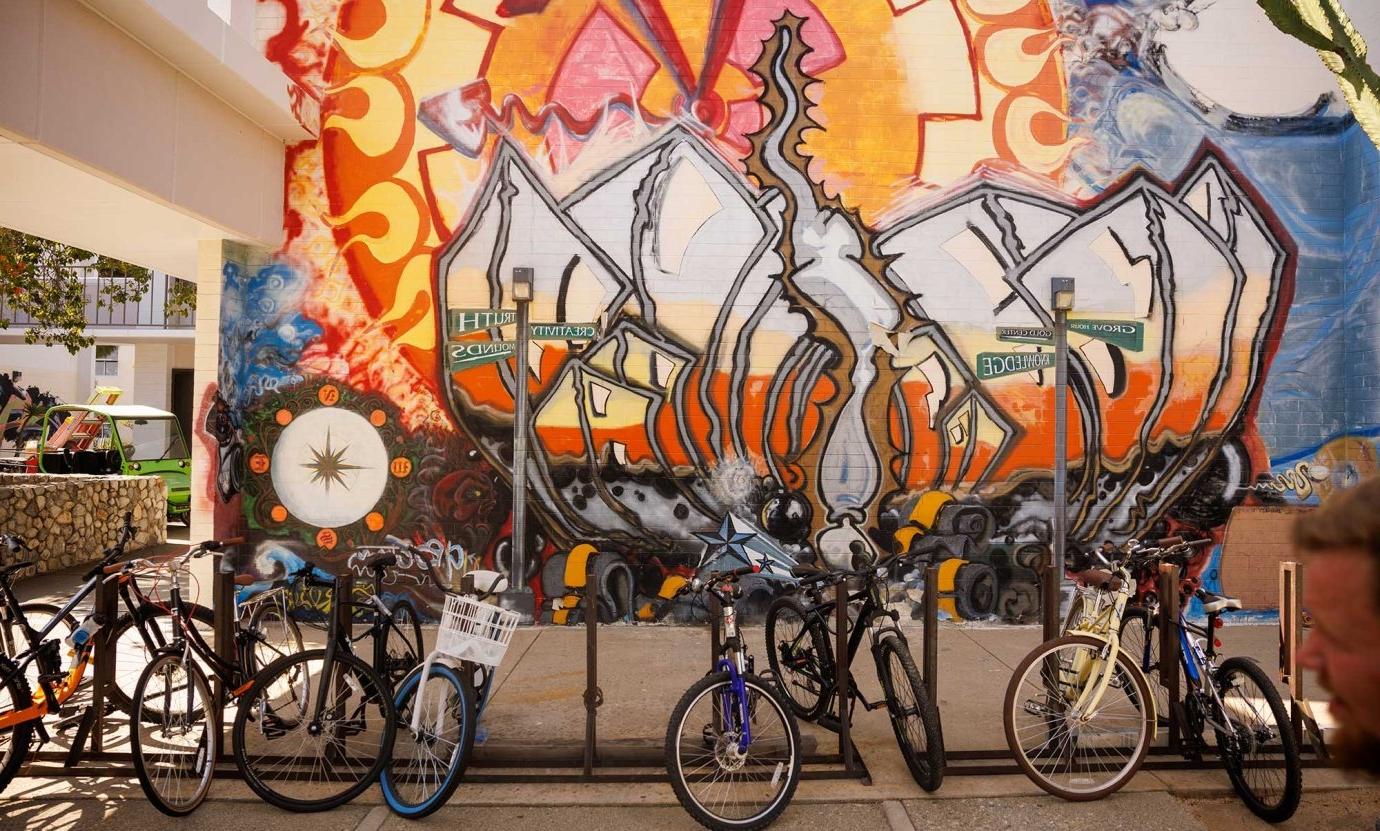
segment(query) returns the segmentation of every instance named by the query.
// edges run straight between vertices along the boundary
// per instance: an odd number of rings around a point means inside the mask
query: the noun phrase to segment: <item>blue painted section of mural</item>
[[[236,411],[267,393],[302,381],[303,376],[296,371],[296,365],[306,347],[323,332],[321,327],[301,314],[301,302],[307,286],[291,267],[276,262],[253,270],[234,262],[226,262],[223,267],[221,344],[220,394]]]

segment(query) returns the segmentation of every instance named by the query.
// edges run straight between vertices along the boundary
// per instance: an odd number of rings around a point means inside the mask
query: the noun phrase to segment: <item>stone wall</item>
[[[19,534],[34,553],[15,555],[0,549],[0,566],[28,558],[38,560],[37,574],[53,571],[97,560],[103,550],[118,540],[125,512],[132,512],[137,534],[127,550],[131,551],[166,541],[166,485],[159,477],[16,474],[0,474],[0,533]]]

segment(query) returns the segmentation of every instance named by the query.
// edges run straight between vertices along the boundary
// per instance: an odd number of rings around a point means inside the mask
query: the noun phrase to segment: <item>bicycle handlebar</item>
[[[677,596],[690,593],[697,593],[711,589],[721,584],[736,581],[739,577],[761,572],[761,565],[751,565],[725,572],[714,572],[704,578],[695,577],[677,590]]]

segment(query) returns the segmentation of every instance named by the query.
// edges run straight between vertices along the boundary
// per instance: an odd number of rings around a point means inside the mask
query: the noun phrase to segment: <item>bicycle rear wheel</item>
[[[882,638],[875,654],[879,676],[887,702],[888,710],[899,748],[915,781],[925,790],[933,793],[943,783],[945,755],[939,714],[935,705],[930,699],[905,641],[894,634]]]
[[[422,667],[418,667],[400,682],[395,698],[398,720],[390,761],[381,774],[380,784],[387,804],[397,814],[412,819],[425,817],[446,804],[462,778],[475,735],[474,697],[465,674],[444,663],[433,663],[425,681],[421,681]],[[421,711],[417,733],[412,730],[413,714],[420,701]]]
[[[15,776],[28,755],[33,725],[30,720],[0,730],[0,793],[4,790]],[[0,718],[27,708],[33,704],[32,691],[21,687],[21,679],[15,678],[7,684],[0,684]],[[8,657],[0,656],[0,678],[5,678],[15,671],[16,666]]]
[[[19,622],[10,618],[7,613],[0,613],[0,652],[11,657],[19,655],[30,648]],[[60,609],[57,605],[39,602],[21,603],[20,609],[28,623],[36,632],[41,633],[56,619]],[[49,633],[48,639],[65,640],[79,625],[74,616],[69,613],[63,617],[56,627]],[[38,661],[30,663],[25,672],[26,684],[30,690],[36,689],[40,672]]]
[[[1034,783],[1051,794],[1073,801],[1088,801],[1103,798],[1123,786],[1141,765],[1154,731],[1152,710],[1143,704],[1151,694],[1126,653],[1116,650],[1114,668],[1108,668],[1101,656],[1108,644],[1092,637],[1076,635],[1052,640],[1034,649],[1018,666],[1007,689],[1004,707],[1004,725],[1008,744],[1019,766]],[[1086,689],[1097,683],[1108,672],[1113,673],[1099,702],[1079,713],[1076,705]]]
[[[304,648],[300,627],[283,606],[270,600],[266,600],[259,603],[249,619],[250,633],[254,638],[250,654],[253,665],[250,670],[251,675],[280,658],[302,652]]]
[[[210,790],[218,751],[219,724],[208,680],[194,660],[185,659],[181,652],[169,652],[157,656],[143,671],[136,686],[131,719],[132,758],[141,787],[149,800],[159,811],[171,816],[187,816],[200,805]]]
[[[297,812],[325,811],[350,801],[371,786],[385,765],[394,740],[396,713],[386,683],[366,664],[353,655],[337,650],[331,667],[324,666],[325,650],[315,649],[277,660],[254,677],[241,700],[233,725],[232,738],[235,760],[246,782],[257,795],[276,807]]]
[[[137,607],[133,615],[125,614],[116,620],[112,636],[115,640],[115,665],[112,676],[114,683],[105,689],[108,703],[127,713],[131,712],[136,686],[143,671],[159,652],[171,644],[176,636],[174,620],[167,608],[149,604]],[[212,609],[194,604],[187,604],[187,610],[193,625],[208,644],[213,644],[214,632]]]
[[[379,674],[388,684],[390,689],[395,689],[405,676],[418,666],[425,654],[422,650],[422,643],[419,616],[410,601],[400,600],[392,607],[391,618],[385,625],[385,640],[380,665],[375,667]]]
[[[702,678],[688,689],[672,712],[665,743],[667,769],[678,800],[692,817],[709,829],[761,829],[773,822],[790,802],[800,777],[800,740],[795,718],[775,687],[752,675],[742,679],[747,701],[742,702],[728,673],[718,672]],[[740,746],[745,727],[751,739],[746,748]],[[744,705],[749,716],[745,725],[740,713]]]
[[[1220,717],[1233,728],[1232,735],[1216,730],[1219,752],[1234,788],[1247,807],[1259,817],[1273,823],[1282,822],[1295,814],[1301,797],[1302,783],[1301,763],[1288,712],[1270,677],[1259,665],[1246,658],[1234,657],[1223,662],[1216,672],[1215,679],[1225,712]]]
[[[1136,665],[1142,669],[1155,703],[1157,718],[1163,722],[1168,716],[1169,710],[1168,689],[1160,682],[1159,661],[1161,648],[1157,616],[1151,615],[1148,609],[1141,607],[1128,607],[1123,614],[1120,633],[1121,647]]]
[[[833,659],[826,627],[819,617],[793,597],[781,597],[774,601],[769,608],[765,625],[765,633],[769,666],[791,709],[797,718],[809,721],[817,720],[825,711],[829,703],[833,676]]]

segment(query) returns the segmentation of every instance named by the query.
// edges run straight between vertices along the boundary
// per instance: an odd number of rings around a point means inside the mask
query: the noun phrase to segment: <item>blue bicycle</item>
[[[737,629],[734,602],[738,595],[737,579],[760,570],[758,565],[691,579],[677,594],[712,593],[721,607],[723,644],[713,671],[690,687],[673,710],[665,740],[666,763],[671,783],[682,806],[702,825],[711,829],[760,829],[770,824],[788,805],[798,785],[801,767],[799,730],[794,715],[774,685],[755,675],[752,658],[746,654]]]

